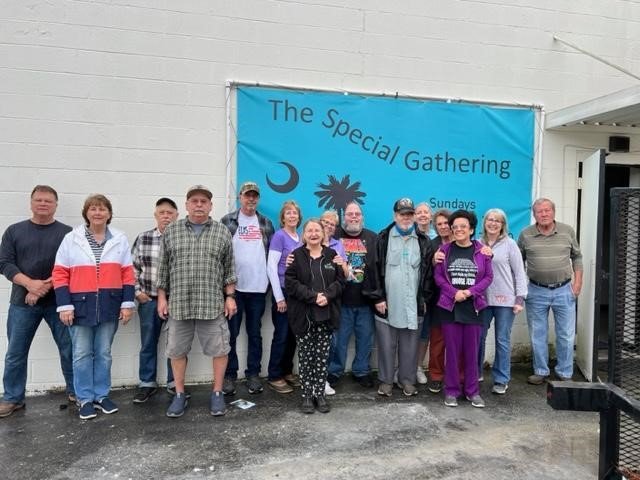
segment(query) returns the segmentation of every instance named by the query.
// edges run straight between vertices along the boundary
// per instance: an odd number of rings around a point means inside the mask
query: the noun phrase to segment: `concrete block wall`
[[[226,212],[226,160],[225,85],[228,80],[317,88],[353,90],[430,97],[456,98],[543,105],[546,112],[631,86],[636,81],[552,40],[553,33],[632,71],[639,71],[640,4],[615,0],[520,0],[382,1],[194,0],[29,1],[0,0],[0,230],[28,215],[28,194],[35,183],[51,183],[61,194],[58,219],[73,225],[80,223],[80,205],[89,192],[105,192],[114,203],[114,226],[125,230],[132,242],[137,233],[152,226],[152,204],[158,196],[170,195],[181,203],[188,185],[206,183],[215,192],[213,216],[218,218]],[[562,220],[575,223],[575,160],[564,147],[575,142],[570,134],[553,134],[553,141],[545,141],[540,172],[542,194],[563,198]],[[60,384],[55,348],[45,327],[40,329],[32,352],[28,388],[33,391]],[[138,328],[136,319],[118,331],[114,346],[114,385],[136,383]],[[9,284],[0,281],[0,368],[6,347],[5,327]],[[188,379],[203,380],[210,378],[210,364],[197,353],[195,344]],[[513,335],[516,342],[526,343],[526,328],[520,318]],[[267,315],[264,324],[265,360],[269,350],[271,324]],[[584,140],[590,145],[598,141],[595,136]],[[48,362],[45,370],[38,362]]]

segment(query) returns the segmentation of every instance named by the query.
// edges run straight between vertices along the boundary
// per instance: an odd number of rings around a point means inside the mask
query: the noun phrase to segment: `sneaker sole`
[[[406,396],[414,396],[418,394],[418,392],[417,391],[413,392],[411,392],[407,393],[403,388],[403,394]]]
[[[498,395],[505,395],[508,389],[508,385],[504,390],[505,391],[497,391],[493,389],[492,388],[492,393]]]
[[[97,414],[93,413],[95,414],[87,415],[79,415],[79,417],[81,420],[85,420],[92,419],[97,417]]]
[[[388,397],[392,397],[392,393],[386,393],[379,390],[377,391],[378,395]]]
[[[94,404],[94,408],[97,410],[100,410],[102,413],[107,414],[113,414],[118,412],[119,410],[120,409],[116,408],[112,410],[108,410],[96,404]]]
[[[147,402],[151,397],[151,395],[148,396],[143,399],[141,398],[134,398],[133,401],[134,404],[141,404]]]
[[[476,408],[485,408],[485,405],[483,404],[477,404],[472,402],[471,405]]]
[[[444,405],[448,407],[458,407],[458,403],[450,403],[444,402]]]
[[[222,411],[210,411],[210,414],[213,416],[224,416],[226,413],[226,409]]]
[[[264,389],[262,388],[258,389],[248,389],[248,393],[251,394],[257,394],[262,393]]]

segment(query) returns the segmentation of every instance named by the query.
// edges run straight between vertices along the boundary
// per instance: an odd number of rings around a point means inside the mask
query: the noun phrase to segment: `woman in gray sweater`
[[[511,331],[515,316],[524,309],[524,300],[527,294],[527,281],[522,257],[516,242],[508,236],[508,227],[506,215],[501,209],[494,208],[487,211],[484,216],[481,242],[491,248],[493,252],[492,266],[493,270],[493,281],[486,291],[486,298],[489,306],[482,311],[484,327],[479,350],[480,373],[484,362],[485,339],[492,320],[495,318],[495,358],[493,364],[492,373],[494,384],[491,392],[498,394],[506,394],[510,378],[511,356]]]

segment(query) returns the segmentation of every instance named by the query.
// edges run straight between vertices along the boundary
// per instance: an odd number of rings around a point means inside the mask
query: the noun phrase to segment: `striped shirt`
[[[518,246],[521,251],[529,279],[541,284],[546,285],[562,282],[571,279],[574,271],[582,271],[582,256],[574,230],[568,225],[559,222],[555,222],[554,228],[549,235],[545,235],[540,232],[535,224],[524,229],[518,239]]]
[[[178,320],[206,320],[218,318],[224,311],[224,302],[223,291],[225,286],[236,283],[236,278],[232,246],[232,239],[228,229],[220,223],[209,218],[202,226],[202,230],[198,235],[191,224],[185,217],[169,225],[162,236],[157,287],[170,293],[169,300],[169,313],[172,318]]]
[[[162,234],[156,227],[154,229],[143,232],[136,238],[132,247],[132,260],[136,277],[135,286],[135,294],[144,293],[151,297],[157,297],[158,266],[159,262]]]
[[[99,279],[100,273],[100,263],[102,254],[106,243],[112,236],[107,227],[105,232],[105,236],[104,240],[100,243],[98,243],[89,228],[85,226],[85,237],[87,240],[94,256],[96,264],[96,274]]]

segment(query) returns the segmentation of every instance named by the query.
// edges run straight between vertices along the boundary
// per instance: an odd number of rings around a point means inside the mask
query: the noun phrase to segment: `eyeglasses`
[[[470,225],[453,225],[452,227],[451,225],[451,230],[456,231],[461,230],[465,230],[470,229]]]
[[[360,212],[348,212],[344,214],[346,215],[344,216],[349,217],[361,217],[362,215],[362,213]]]

